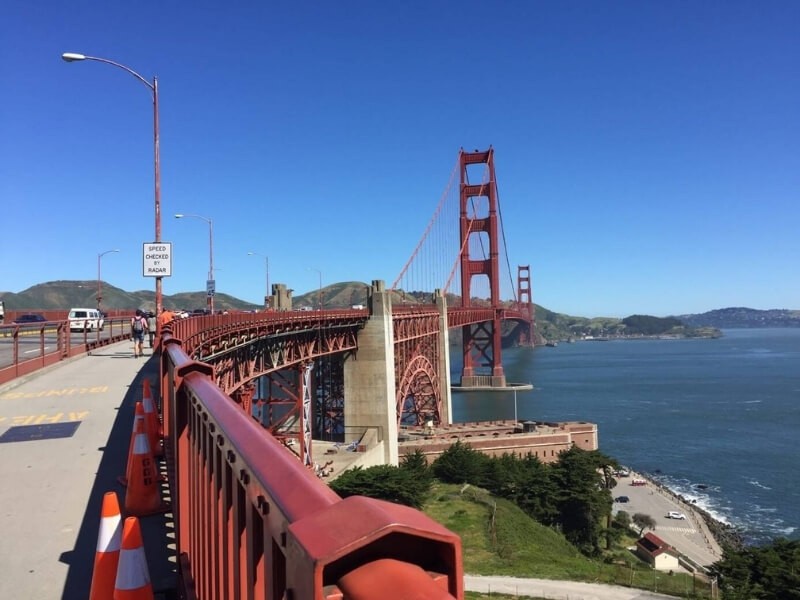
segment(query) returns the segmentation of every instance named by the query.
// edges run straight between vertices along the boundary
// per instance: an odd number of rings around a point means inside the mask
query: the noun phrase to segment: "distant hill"
[[[5,303],[6,310],[65,310],[79,306],[92,307],[96,305],[97,280],[73,281],[62,280],[38,284],[18,293],[0,292],[0,297]],[[317,307],[321,301],[325,308],[341,308],[356,305],[366,305],[369,285],[363,282],[343,282],[329,285],[291,298],[295,307]],[[155,310],[155,290],[125,291],[110,284],[102,282],[102,307],[107,310],[126,310],[138,308]],[[206,307],[207,298],[205,291],[183,292],[163,296],[163,303],[166,308],[191,310]],[[223,310],[250,310],[262,308],[263,305],[250,303],[226,294],[216,293],[214,300],[215,308]],[[421,293],[408,293],[392,292],[392,303],[397,304],[414,304],[420,302]],[[426,295],[425,301],[430,301],[430,294]]]
[[[18,293],[0,292],[0,298],[4,301],[6,310],[68,310],[72,307],[92,307],[96,305],[97,280],[75,281],[62,280],[38,284]],[[123,310],[141,308],[147,310],[155,310],[155,290],[143,290],[128,292],[107,283],[102,283],[102,306],[104,310],[119,309]],[[189,292],[163,296],[163,306],[172,309],[187,309],[204,308],[206,304],[206,292]],[[215,299],[215,309],[251,310],[260,307],[225,294],[216,294]]]
[[[732,307],[714,310],[699,314],[680,315],[676,318],[689,326],[698,327],[735,328],[795,327],[800,327],[800,310],[775,309],[767,310],[759,310],[741,307]]]
[[[693,335],[698,328],[782,327],[800,327],[800,310],[757,310],[745,308],[725,308],[701,314],[684,315],[662,319],[655,317],[633,315],[622,319],[606,317],[585,318],[558,313],[535,304],[536,332],[535,343],[583,338],[588,336],[599,337],[629,335]],[[96,302],[97,280],[71,281],[62,280],[38,284],[18,293],[0,292],[0,299],[4,300],[6,310],[65,310],[78,306],[94,306]],[[321,302],[327,308],[342,308],[366,303],[369,283],[352,281],[333,284],[293,297],[294,307],[316,307]],[[102,286],[102,306],[106,309],[128,310],[138,308],[152,311],[155,307],[155,294],[153,290],[126,291],[104,282]],[[164,294],[163,301],[166,308],[191,310],[206,307],[206,295],[204,291]],[[215,297],[215,308],[226,310],[254,310],[263,306],[244,301],[229,295],[218,293]],[[432,301],[430,291],[392,292],[392,304],[413,304]],[[449,293],[447,300],[449,306],[456,306],[461,299]]]

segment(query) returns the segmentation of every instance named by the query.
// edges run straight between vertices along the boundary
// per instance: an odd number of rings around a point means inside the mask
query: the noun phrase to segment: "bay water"
[[[726,329],[720,339],[584,341],[552,347],[503,349],[503,364],[508,382],[533,383],[534,390],[516,393],[516,415],[521,420],[550,421],[589,421],[599,425],[599,450],[635,470],[650,475],[720,520],[738,528],[748,543],[762,543],[777,536],[800,538],[800,329]],[[470,393],[453,393],[453,414],[456,422],[515,418],[515,395],[511,393]],[[453,381],[458,381],[462,364],[458,350],[451,349]]]

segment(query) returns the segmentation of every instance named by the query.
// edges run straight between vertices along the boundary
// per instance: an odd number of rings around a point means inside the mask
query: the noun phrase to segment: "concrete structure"
[[[521,424],[510,421],[491,421],[456,424],[447,427],[425,428],[409,428],[402,431],[399,446],[400,455],[412,453],[417,450],[421,450],[430,463],[457,441],[467,443],[474,449],[490,456],[501,456],[507,453],[515,453],[519,455],[534,454],[541,462],[548,463],[557,460],[559,453],[575,446],[585,450],[598,450],[597,424],[582,422],[542,423],[538,422],[528,422]]]
[[[345,362],[344,371],[345,398],[344,409],[345,431],[374,429],[377,434],[376,444],[383,445],[384,464],[398,465],[399,461],[397,442],[398,430],[395,400],[395,385],[393,328],[391,298],[382,281],[374,280],[372,284],[368,300],[370,318],[358,337],[358,355]]]
[[[287,288],[286,284],[279,283],[272,285],[272,294],[268,298],[269,305],[272,309],[280,311],[292,310],[292,294],[293,290]]]
[[[679,570],[680,566],[680,553],[674,548],[665,542],[660,538],[651,532],[649,532],[637,541],[636,548],[636,554],[649,564],[656,570],[667,571]]]

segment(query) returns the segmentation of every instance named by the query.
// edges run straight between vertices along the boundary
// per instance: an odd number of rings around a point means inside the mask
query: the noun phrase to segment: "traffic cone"
[[[153,600],[154,596],[148,569],[139,522],[136,517],[127,517],[124,523],[119,561],[113,592],[113,600]]]
[[[146,421],[145,423],[151,448],[155,457],[162,455],[160,423],[157,411],[156,411],[149,380],[145,379],[143,383],[143,404]]]
[[[120,484],[127,487],[128,479],[128,470],[130,469],[135,441],[139,424],[140,422],[143,428],[146,425],[144,407],[142,402],[136,402],[135,413],[132,432],[129,446],[129,450],[126,465],[126,474],[118,477],[117,479]]]
[[[125,499],[125,511],[127,515],[144,516],[165,512],[170,507],[161,501],[159,489],[159,475],[156,463],[149,445],[147,434],[145,430],[145,419],[136,421],[137,429],[127,470],[127,487]]]
[[[112,492],[106,492],[103,498],[93,574],[91,584],[89,600],[106,600],[112,597],[114,590],[120,552],[122,528],[120,509],[116,493]]]

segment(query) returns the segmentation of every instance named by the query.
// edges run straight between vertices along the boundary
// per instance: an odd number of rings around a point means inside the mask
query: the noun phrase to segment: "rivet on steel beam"
[[[257,496],[257,505],[262,514],[267,515],[270,511],[270,506],[266,498],[262,495]]]
[[[233,450],[228,450],[226,457],[227,461],[228,462],[232,464],[236,462],[236,456]]]
[[[241,469],[240,471],[239,478],[245,485],[249,484],[249,475],[245,469]]]

